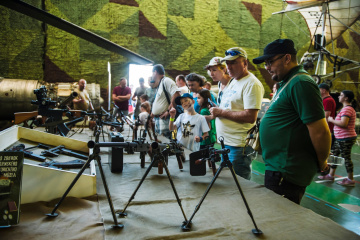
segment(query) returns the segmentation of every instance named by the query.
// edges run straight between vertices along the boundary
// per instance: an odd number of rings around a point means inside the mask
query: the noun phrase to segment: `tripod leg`
[[[195,215],[198,210],[199,210],[202,203],[209,192],[211,188],[215,182],[220,173],[225,166],[222,162],[218,170],[210,183],[200,201],[196,207],[192,215],[188,221],[183,222],[182,226],[181,226],[183,231],[189,231],[191,228],[191,221]]]
[[[114,223],[113,228],[121,228],[125,227],[123,225],[118,223],[115,213],[114,208],[111,197],[110,192],[108,188],[108,187],[104,172],[103,171],[101,163],[101,159],[100,156],[96,156],[98,157],[95,157],[97,162],[102,179],[106,194],[111,211],[113,217]]]
[[[210,161],[211,166],[213,174],[214,176],[216,173],[216,166],[215,162],[212,162]]]
[[[181,158],[181,154],[176,154],[177,161],[178,163],[179,169],[183,169],[182,159]]]
[[[127,215],[125,212],[130,203],[134,198],[141,185],[147,176],[154,164],[156,160],[155,159],[154,157],[153,159],[146,171],[142,178],[137,186],[137,187],[133,193],[124,209],[123,209],[121,213],[118,214],[120,215],[118,216],[123,217]]]
[[[101,130],[103,138],[104,143],[105,141],[105,139],[103,127],[102,125]]]
[[[145,166],[145,162],[146,152],[140,152],[141,167],[142,168],[146,167]]]
[[[177,200],[178,204],[179,205],[185,220],[185,222],[189,222],[188,221],[185,214],[182,206],[181,201],[178,195],[174,184],[169,171],[167,165],[164,160],[163,161],[162,159],[163,163],[166,173],[171,185]]]
[[[263,232],[259,229],[258,228],[256,224],[249,206],[247,202],[244,194],[243,193],[237,178],[236,176],[231,162],[228,160],[227,164],[231,172],[236,184],[239,191],[242,197],[244,203],[247,209],[249,216],[250,216],[253,223],[255,227],[255,229],[252,229],[252,232],[256,235],[261,235],[262,233]]]
[[[73,187],[81,176],[82,174],[89,165],[92,160],[94,159],[94,155],[92,154],[88,159],[81,169],[80,170],[68,188],[65,192],[62,197],[59,201],[55,206],[52,212],[46,215],[50,217],[55,217],[59,215],[56,212],[56,211]]]

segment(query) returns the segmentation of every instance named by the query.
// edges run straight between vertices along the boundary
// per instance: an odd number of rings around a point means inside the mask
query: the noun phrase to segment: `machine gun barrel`
[[[149,143],[133,142],[101,142],[97,143],[93,141],[89,141],[88,143],[88,147],[90,148],[101,147],[109,147],[128,148],[134,148],[132,149],[136,152],[145,152],[149,150],[150,145]]]
[[[78,96],[78,93],[76,92],[72,92],[67,98],[60,103],[59,103],[58,107],[61,108],[66,108],[66,107],[74,98]]]

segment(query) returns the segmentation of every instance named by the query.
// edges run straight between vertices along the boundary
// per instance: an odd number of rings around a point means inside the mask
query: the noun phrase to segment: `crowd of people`
[[[265,163],[265,187],[290,200],[299,204],[305,192],[306,187],[310,184],[317,173],[321,172],[320,179],[334,181],[336,165],[330,166],[327,162],[330,153],[344,158],[348,177],[336,183],[345,186],[354,186],[353,171],[353,164],[351,160],[351,149],[356,140],[355,123],[356,118],[354,93],[348,90],[341,91],[339,102],[344,106],[336,116],[336,103],[329,93],[330,87],[324,83],[318,86],[310,76],[297,61],[297,52],[291,39],[278,39],[266,45],[262,56],[252,59],[253,64],[263,64],[274,82],[272,99],[266,112],[261,119],[259,134],[262,156]],[[251,179],[251,163],[255,156],[253,149],[245,144],[247,133],[257,120],[264,96],[264,87],[257,77],[248,70],[249,60],[246,51],[239,47],[232,47],[225,52],[225,56],[212,58],[205,68],[214,82],[218,82],[218,91],[216,95],[211,89],[211,85],[204,76],[194,73],[177,76],[175,81],[165,76],[165,68],[160,64],[154,65],[149,82],[149,88],[144,88],[144,79],[140,79],[140,87],[136,89],[132,99],[138,99],[134,116],[139,116],[143,124],[149,115],[154,119],[156,133],[171,138],[171,131],[177,130],[176,139],[192,152],[208,146],[213,146],[219,136],[223,136],[226,149],[230,149],[229,158],[236,174],[246,179]],[[131,93],[126,85],[126,79],[122,78],[119,86],[114,89],[112,99],[122,112],[127,113],[127,106]]]

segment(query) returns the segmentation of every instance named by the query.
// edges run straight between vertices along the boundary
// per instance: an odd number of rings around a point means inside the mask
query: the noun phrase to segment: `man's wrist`
[[[174,122],[175,120],[175,118],[170,117],[170,122]]]

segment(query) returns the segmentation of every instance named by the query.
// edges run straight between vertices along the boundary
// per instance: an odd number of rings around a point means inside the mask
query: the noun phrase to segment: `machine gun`
[[[176,155],[177,160],[179,168],[179,169],[183,169],[182,161],[181,157],[184,151],[183,146],[179,143],[178,143],[176,139],[171,139],[170,143],[164,143],[166,144],[155,142],[154,141],[151,145],[152,150],[151,155],[152,153],[152,158],[156,158],[155,159],[164,157],[166,159],[164,159],[167,165],[168,162],[168,157],[171,156]],[[158,173],[161,174],[163,173],[163,166],[161,161],[158,161]]]
[[[30,149],[35,147],[27,148],[26,149],[24,144],[20,144],[15,146],[14,146],[8,149],[3,150],[6,151],[12,151],[23,152],[25,157],[39,161],[44,162],[46,159],[47,158],[39,155],[37,155],[30,151],[27,151]],[[37,145],[36,147],[38,147]]]
[[[74,98],[78,96],[78,93],[76,92],[72,92],[68,97],[58,104],[58,108],[62,109],[66,109],[69,103],[70,104],[73,100]]]
[[[212,169],[214,176],[216,172],[216,167],[215,162],[220,162],[221,160],[220,154],[227,154],[231,151],[230,150],[225,148],[221,149],[217,149],[209,145],[205,148],[200,150],[201,151],[194,152],[189,155],[190,159],[190,175],[195,176],[204,176],[206,173],[206,161],[208,161],[209,165]]]
[[[111,126],[112,128],[116,128],[119,132],[122,132],[123,130],[123,123],[116,120],[110,122],[102,119],[104,118],[108,120],[112,120],[111,117],[112,116],[101,107],[100,110],[95,113],[88,113],[85,115],[96,117],[95,123],[92,119],[89,124],[90,130],[92,128],[94,131],[94,137],[97,131],[99,131],[102,133],[103,137],[103,141],[105,141],[105,138],[103,128],[104,125]],[[92,127],[90,127],[91,126],[92,124]]]
[[[70,129],[68,128],[78,122],[82,121],[84,119],[83,117],[72,119],[71,113],[66,109],[54,109],[57,105],[57,101],[52,101],[51,98],[47,98],[47,90],[45,86],[42,86],[38,89],[33,90],[35,95],[36,93],[37,100],[32,100],[30,104],[38,105],[38,114],[46,118],[44,125],[40,123],[34,123],[38,126],[45,127],[47,132],[55,134],[59,131],[59,135],[66,136]],[[61,103],[60,102],[59,106],[66,106],[65,103],[71,101],[78,94],[76,93],[71,95]],[[62,118],[65,113],[69,120],[63,120]]]
[[[65,146],[61,145],[58,146],[44,151],[43,150],[41,154],[42,156],[55,157],[59,156],[59,154],[62,154],[78,158],[85,160],[89,159],[88,158],[88,156],[74,152],[70,150],[65,148]]]

